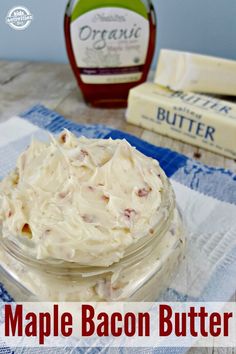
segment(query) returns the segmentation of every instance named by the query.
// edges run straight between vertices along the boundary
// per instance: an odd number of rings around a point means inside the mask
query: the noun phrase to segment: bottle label
[[[77,65],[80,68],[81,78],[84,83],[95,84],[113,84],[139,81],[141,79],[147,55],[150,34],[149,23],[146,12],[136,12],[130,9],[118,7],[101,7],[86,12],[74,19],[72,12],[71,29],[71,37],[73,49]]]

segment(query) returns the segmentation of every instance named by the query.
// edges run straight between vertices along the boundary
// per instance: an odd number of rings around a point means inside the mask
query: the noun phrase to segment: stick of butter
[[[176,91],[180,90],[193,92],[236,96],[236,61],[201,55],[177,51],[163,49],[161,50],[156,73],[154,82],[158,84]]]
[[[130,90],[126,115],[127,121],[134,124],[154,131],[209,150],[231,158],[236,158],[236,104],[203,95],[179,91],[175,92],[151,83],[145,83]]]

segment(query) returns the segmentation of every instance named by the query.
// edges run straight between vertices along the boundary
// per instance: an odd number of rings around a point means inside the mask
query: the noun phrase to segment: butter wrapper
[[[131,123],[156,132],[209,150],[222,155],[236,159],[236,104],[210,97],[205,95],[179,91],[172,91],[152,83],[145,83],[130,90],[126,115],[127,121]]]
[[[160,53],[158,64],[154,81],[158,84],[176,91],[188,91],[200,93],[223,95],[231,95],[236,96],[236,61],[209,56],[172,50],[162,49]]]

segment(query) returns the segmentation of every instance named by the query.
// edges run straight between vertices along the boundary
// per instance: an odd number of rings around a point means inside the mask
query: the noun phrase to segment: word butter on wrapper
[[[152,83],[146,83],[132,89],[129,95],[127,115],[127,121],[131,123],[170,137],[204,148],[231,158],[236,158],[236,104],[199,94],[189,93],[178,91],[172,91]]]

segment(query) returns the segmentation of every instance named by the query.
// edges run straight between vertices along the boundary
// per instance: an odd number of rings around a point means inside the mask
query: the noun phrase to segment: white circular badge
[[[31,23],[33,19],[33,16],[27,8],[22,6],[15,6],[14,8],[10,9],[6,17],[6,23],[12,28],[16,30],[25,30]]]

